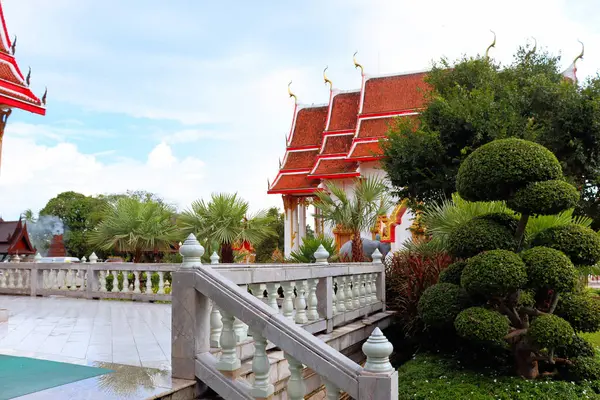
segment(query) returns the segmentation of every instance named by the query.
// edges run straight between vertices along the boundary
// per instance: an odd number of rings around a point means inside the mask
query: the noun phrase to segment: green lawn
[[[528,381],[518,377],[499,376],[495,371],[473,371],[464,368],[457,362],[430,355],[419,355],[399,368],[399,399],[438,400],[490,400],[494,399],[511,400],[531,399],[542,400],[600,399],[600,395],[596,393],[600,387],[600,382],[576,384],[571,382],[544,380]]]

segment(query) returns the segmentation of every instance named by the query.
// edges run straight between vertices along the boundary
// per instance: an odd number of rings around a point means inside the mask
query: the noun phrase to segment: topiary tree
[[[452,327],[459,337],[486,346],[509,346],[515,358],[518,373],[527,379],[539,376],[539,363],[544,363],[543,370],[571,376],[590,377],[600,370],[590,359],[590,345],[574,333],[600,331],[600,302],[581,293],[578,284],[581,267],[593,265],[600,260],[600,237],[591,229],[571,224],[542,230],[526,243],[523,237],[530,215],[551,215],[573,207],[578,200],[579,194],[575,188],[563,180],[560,164],[552,153],[540,145],[520,139],[503,139],[484,145],[467,157],[459,169],[457,184],[460,197],[473,201],[504,201],[514,213],[497,213],[480,215],[459,225],[450,232],[447,243],[449,252],[458,259],[440,277],[440,283],[426,290],[419,304],[419,311],[425,324],[436,329],[443,327],[445,336]]]

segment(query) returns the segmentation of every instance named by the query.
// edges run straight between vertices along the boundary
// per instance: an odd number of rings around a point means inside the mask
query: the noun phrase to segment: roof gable
[[[362,103],[361,114],[369,114],[408,110],[423,107],[425,102],[423,94],[427,89],[427,84],[423,81],[427,73],[421,72],[419,73],[370,78],[365,81],[363,105]]]

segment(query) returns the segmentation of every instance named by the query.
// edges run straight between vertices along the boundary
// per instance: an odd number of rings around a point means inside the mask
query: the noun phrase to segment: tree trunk
[[[517,370],[518,375],[526,379],[536,379],[539,375],[538,361],[534,359],[531,350],[525,346],[522,341],[515,346],[515,358]]]
[[[520,219],[518,225],[515,235],[516,243],[517,241],[517,245],[516,252],[520,251],[523,243],[525,231],[528,222],[529,216],[528,214],[522,214]]]
[[[133,262],[136,263],[140,263],[141,261],[142,254],[142,250],[138,249],[136,249],[133,255]]]
[[[364,262],[364,256],[362,239],[360,235],[360,232],[354,232],[352,239],[352,261],[355,262]]]
[[[232,246],[230,243],[222,243],[221,246],[221,263],[234,263],[234,254]]]

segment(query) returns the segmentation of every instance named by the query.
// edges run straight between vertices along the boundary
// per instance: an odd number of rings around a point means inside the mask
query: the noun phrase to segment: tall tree
[[[90,244],[106,251],[113,250],[118,252],[132,254],[134,262],[141,262],[144,252],[156,250],[168,250],[181,236],[177,226],[173,222],[174,208],[165,204],[150,200],[141,200],[135,197],[122,197],[114,204],[106,204],[103,214],[102,221],[90,235]]]
[[[220,250],[222,263],[234,263],[234,244],[246,241],[255,246],[268,237],[275,236],[276,232],[272,225],[273,219],[266,210],[262,210],[253,215],[249,215],[249,203],[234,194],[220,193],[211,195],[211,199],[208,203],[203,200],[197,200],[192,203],[191,208],[180,214],[178,220],[181,227],[186,234],[192,233],[211,242],[217,243]]]
[[[371,229],[375,224],[379,216],[387,214],[393,203],[388,195],[388,189],[383,179],[372,177],[355,179],[354,186],[354,191],[352,195],[348,195],[344,188],[330,181],[325,184],[325,191],[317,192],[318,201],[313,204],[320,212],[319,217],[334,227],[339,225],[353,232],[352,241],[352,258],[355,263],[364,261],[361,232]]]
[[[397,193],[416,202],[448,197],[456,191],[455,180],[460,163],[478,147],[493,140],[511,137],[524,138],[542,144],[554,152],[561,163],[566,178],[584,193],[579,208],[600,222],[600,172],[600,76],[593,77],[580,86],[563,78],[559,65],[560,58],[545,52],[535,52],[528,48],[519,48],[512,63],[503,66],[485,58],[464,58],[452,64],[444,59],[434,65],[427,78],[431,90],[426,95],[427,105],[416,121],[400,121],[390,130],[390,140],[384,145],[387,156],[383,164]]]
[[[277,207],[273,207],[268,210],[267,215],[273,220],[270,224],[272,228],[277,234],[268,237],[255,246],[256,254],[256,263],[262,263],[271,262],[273,253],[277,249],[283,250],[284,246],[284,215]]]

